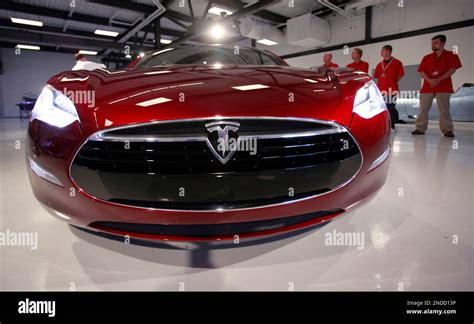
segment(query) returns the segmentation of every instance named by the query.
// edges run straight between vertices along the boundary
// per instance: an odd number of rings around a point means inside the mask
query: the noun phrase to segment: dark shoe
[[[452,132],[448,132],[444,133],[445,138],[446,137],[450,137],[451,138],[455,137],[454,133]]]
[[[410,134],[415,135],[424,135],[425,133],[420,131],[416,129]]]

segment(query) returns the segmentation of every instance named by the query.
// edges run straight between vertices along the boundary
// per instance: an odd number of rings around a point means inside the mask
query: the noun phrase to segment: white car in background
[[[461,121],[470,122],[474,121],[474,83],[464,83],[457,91],[451,95],[450,104],[451,115],[454,121]],[[416,119],[419,112],[419,91],[417,96],[413,98],[398,98],[396,108],[399,113],[399,120],[405,120]],[[437,106],[436,98],[429,113],[429,119],[439,119],[439,112]]]

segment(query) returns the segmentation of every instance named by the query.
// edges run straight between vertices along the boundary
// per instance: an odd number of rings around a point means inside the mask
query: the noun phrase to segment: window
[[[233,48],[197,46],[198,47],[189,47],[177,48],[148,54],[137,63],[136,67],[144,67],[177,64],[186,64],[209,65],[219,64],[226,65],[286,65],[282,60],[270,53],[248,48],[240,48],[239,53],[235,54]]]

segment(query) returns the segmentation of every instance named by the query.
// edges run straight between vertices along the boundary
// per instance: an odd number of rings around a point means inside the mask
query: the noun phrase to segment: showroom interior
[[[474,222],[474,85],[474,13],[472,0],[139,0],[121,1],[99,0],[1,0],[0,8],[0,236],[0,290],[69,290],[237,291],[402,291],[473,290]],[[103,64],[97,78],[110,91],[107,95],[97,92],[97,101],[119,97],[125,89],[106,82],[115,80],[125,87],[124,76],[136,73],[132,65],[141,60],[176,47],[192,48],[211,44],[232,48],[252,48],[281,58],[285,69],[313,77],[304,77],[310,87],[321,74],[325,54],[332,54],[332,62],[343,68],[352,62],[354,47],[362,50],[362,60],[369,63],[368,75],[373,77],[384,45],[392,45],[392,56],[401,61],[405,72],[399,83],[400,89],[414,94],[397,102],[399,120],[389,132],[390,147],[383,165],[387,177],[370,199],[332,219],[305,228],[235,244],[235,240],[220,244],[180,240],[135,240],[69,225],[68,216],[57,212],[55,218],[44,205],[49,205],[48,186],[43,186],[44,194],[32,191],[32,185],[45,180],[38,177],[38,165],[32,162],[28,136],[31,111],[48,80],[67,78],[75,84],[90,77],[83,71],[67,74],[76,65],[75,56],[78,52],[87,61]],[[452,76],[451,112],[455,137],[445,137],[440,130],[437,107],[432,107],[425,135],[412,135],[420,106],[419,91],[422,85],[419,69],[422,58],[432,52],[432,37],[446,35],[445,49],[458,56],[462,65]],[[25,246],[7,239],[12,234],[31,234],[35,242]],[[290,117],[302,116],[304,112],[291,106],[283,113]],[[212,99],[217,87],[205,89],[209,106],[216,107]],[[156,86],[169,75],[168,71],[154,72]],[[228,99],[220,99],[224,116],[226,105],[236,105],[230,93]],[[245,113],[254,110],[252,100],[242,101]],[[189,118],[200,115],[193,111],[169,115]],[[72,140],[65,135],[53,139],[67,146]],[[248,79],[257,78],[258,67],[250,67]],[[259,108],[252,114],[266,116],[271,108]],[[255,105],[272,101],[269,96],[255,100]],[[82,213],[94,213],[87,204]],[[127,184],[132,187],[140,187],[139,181]],[[131,80],[145,83],[145,77]],[[258,216],[261,211],[254,209],[251,214]],[[351,195],[357,193],[357,187],[352,187]],[[360,78],[369,78],[361,71]]]

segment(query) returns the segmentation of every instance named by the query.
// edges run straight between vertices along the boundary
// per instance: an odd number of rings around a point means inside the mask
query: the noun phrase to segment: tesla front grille
[[[197,137],[202,136],[206,137],[209,133],[206,127],[207,121],[197,120],[179,121],[157,123],[153,123],[129,127],[121,128],[107,132],[107,135],[118,137],[122,136],[126,138],[136,136],[154,136],[178,138],[181,137],[193,136]],[[274,134],[285,134],[294,131],[299,132],[306,131],[327,130],[332,128],[331,125],[319,123],[310,123],[298,120],[276,119],[230,119],[230,120],[239,122],[239,136],[251,135]]]
[[[79,187],[95,197],[115,203],[151,208],[202,210],[220,208],[245,208],[285,202],[331,191],[351,179],[358,171],[362,162],[362,156],[356,143],[346,129],[334,123],[285,119],[232,118],[219,121],[218,129],[222,130],[230,124],[234,138],[255,140],[255,149],[252,153],[247,150],[236,151],[225,159],[213,151],[211,142],[214,128],[208,126],[216,124],[214,119],[150,123],[109,130],[94,135],[81,147],[71,166],[71,176]]]

